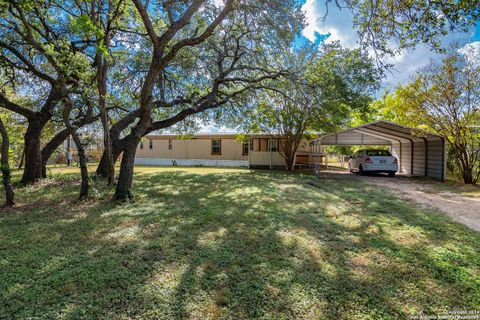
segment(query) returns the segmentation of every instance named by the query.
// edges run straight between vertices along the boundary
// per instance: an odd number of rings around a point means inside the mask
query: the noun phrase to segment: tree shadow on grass
[[[310,177],[274,172],[196,174],[179,171],[137,176],[135,190],[137,202],[116,206],[104,202],[83,207],[67,202],[46,215],[24,212],[21,219],[17,216],[1,218],[2,260],[1,264],[2,294],[0,313],[7,318],[120,318],[331,318],[400,318],[419,311],[438,312],[442,307],[478,309],[479,293],[479,239],[474,233],[439,216],[422,213],[390,195],[358,182],[326,181],[320,189],[306,184]]]

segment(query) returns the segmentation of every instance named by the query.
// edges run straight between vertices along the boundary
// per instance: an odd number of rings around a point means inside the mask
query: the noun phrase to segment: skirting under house
[[[149,158],[135,158],[135,164],[140,165],[147,165],[170,166],[193,166],[200,167],[204,166],[209,167],[248,167],[249,165],[248,161],[236,160],[218,160],[196,159],[171,159]]]

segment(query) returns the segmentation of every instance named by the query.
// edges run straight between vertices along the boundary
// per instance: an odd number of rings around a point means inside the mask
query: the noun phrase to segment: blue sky
[[[472,37],[472,41],[480,41],[480,20],[477,24],[477,25],[474,35]]]
[[[338,40],[345,47],[350,48],[354,48],[358,46],[357,41],[358,37],[356,31],[353,27],[352,14],[346,9],[341,10],[336,7],[333,2],[329,7],[329,12],[325,20],[321,18],[325,16],[325,4],[324,0],[298,0],[298,4],[301,5],[306,17],[306,26],[301,35],[296,41],[296,45],[306,41],[316,42],[323,41],[328,42]],[[381,89],[378,93],[379,97],[386,90],[392,90],[400,83],[407,83],[419,68],[423,67],[432,60],[441,58],[437,53],[433,52],[425,45],[420,45],[415,48],[404,52],[397,56],[387,61],[395,66],[387,74]],[[480,52],[480,20],[475,29],[473,27],[470,33],[450,33],[442,39],[443,43],[447,45],[453,42],[463,45],[470,44]]]

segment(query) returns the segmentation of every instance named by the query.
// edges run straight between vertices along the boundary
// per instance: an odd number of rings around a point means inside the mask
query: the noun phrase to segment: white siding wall
[[[285,166],[285,161],[284,159],[279,152],[257,151],[251,151],[250,158],[250,164],[253,166],[270,166],[270,164],[275,167]]]

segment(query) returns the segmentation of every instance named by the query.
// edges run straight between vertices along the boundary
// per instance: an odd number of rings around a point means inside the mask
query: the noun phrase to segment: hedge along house
[[[264,168],[285,168],[285,161],[281,154],[279,137],[270,135],[249,135],[243,141],[238,139],[238,134],[199,134],[186,138],[176,135],[148,135],[137,146],[135,164],[144,165],[168,165],[191,166],[210,166]],[[308,163],[309,155],[309,141],[303,139],[296,154],[296,164]]]
[[[391,122],[381,120],[337,132],[321,136],[310,144],[311,158],[316,165],[321,164],[321,160],[323,155],[323,146],[335,145],[350,146],[356,145],[373,146],[390,146],[391,153],[398,159],[399,165],[399,172],[412,176],[427,177],[437,179],[443,181],[446,177],[446,151],[445,142],[443,138],[437,135],[429,134],[423,131],[407,127]]]

